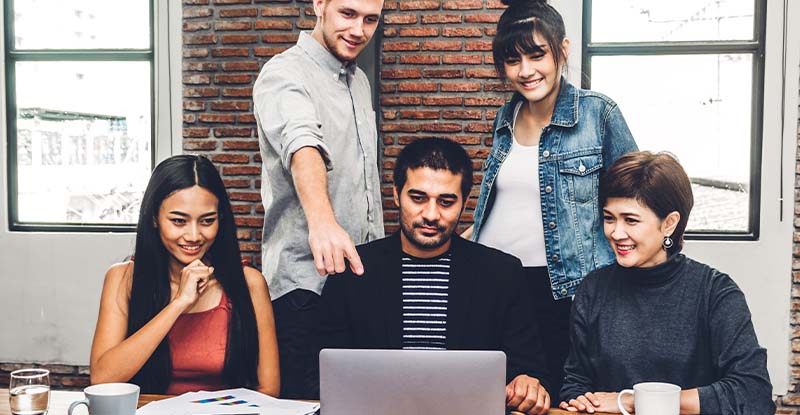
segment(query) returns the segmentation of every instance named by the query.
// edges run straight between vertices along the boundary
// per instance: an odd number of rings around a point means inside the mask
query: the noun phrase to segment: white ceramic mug
[[[625,389],[618,394],[617,405],[623,415],[632,415],[626,411],[622,403],[623,396],[627,394],[632,394],[634,398],[635,415],[679,415],[680,409],[680,396],[681,388],[677,385],[668,383],[654,382],[647,382],[634,385],[633,389]]]
[[[90,414],[95,415],[135,415],[137,407],[140,387],[136,385],[127,383],[108,383],[90,386],[84,389],[86,399],[79,401],[73,402],[68,409],[68,414],[72,415],[74,409],[81,404],[86,405],[89,409]]]

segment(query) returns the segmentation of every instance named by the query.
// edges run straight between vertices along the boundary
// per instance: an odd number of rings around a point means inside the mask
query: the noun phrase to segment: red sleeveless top
[[[231,306],[223,290],[220,303],[212,309],[206,311],[181,315],[177,320],[168,334],[168,338],[172,363],[172,373],[171,382],[165,394],[178,395],[186,392],[205,390],[210,391],[223,389],[227,388],[222,379],[222,373],[226,351],[228,332],[228,325],[231,312]]]

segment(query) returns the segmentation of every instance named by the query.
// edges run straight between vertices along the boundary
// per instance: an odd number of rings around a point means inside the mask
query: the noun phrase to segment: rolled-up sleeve
[[[309,93],[299,80],[281,72],[281,68],[265,68],[265,72],[257,81],[253,88],[254,111],[266,141],[280,156],[282,165],[287,171],[291,171],[291,160],[294,153],[304,147],[313,147],[318,149],[324,161],[328,171],[333,170],[333,162],[330,152],[323,139],[321,122]]]

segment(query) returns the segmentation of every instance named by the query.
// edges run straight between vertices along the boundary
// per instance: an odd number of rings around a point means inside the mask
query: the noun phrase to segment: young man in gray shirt
[[[370,88],[365,73],[354,64],[356,58],[372,37],[379,23],[383,0],[313,0],[317,22],[313,32],[302,32],[296,45],[271,59],[262,69],[253,89],[254,108],[263,163],[261,193],[265,210],[262,251],[262,267],[269,286],[274,310],[280,357],[282,397],[303,398],[302,377],[311,361],[310,330],[315,310],[327,274],[344,272],[346,258],[353,273],[363,274],[363,266],[354,246],[383,236],[383,220],[377,162],[377,132]]]

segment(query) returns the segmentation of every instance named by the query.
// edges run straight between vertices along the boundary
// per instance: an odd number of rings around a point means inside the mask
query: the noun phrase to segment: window
[[[618,103],[641,150],[668,151],[676,155],[691,178],[695,197],[695,204],[688,226],[689,236],[696,239],[757,239],[759,235],[759,215],[764,68],[766,0],[675,0],[668,2],[657,0],[585,0],[584,5],[583,56],[584,86],[608,95]]]
[[[154,17],[153,2],[146,0],[111,1],[101,0],[7,0],[5,4],[5,51],[8,154],[9,223],[11,230],[100,230],[129,229],[137,222],[138,208],[154,161]]]

